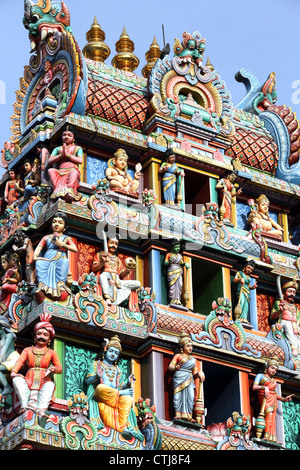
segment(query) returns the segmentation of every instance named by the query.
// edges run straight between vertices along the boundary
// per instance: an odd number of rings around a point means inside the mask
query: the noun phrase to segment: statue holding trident
[[[110,237],[112,238],[107,237],[104,231],[102,231],[104,243],[104,251],[96,253],[92,265],[92,270],[97,276],[99,284],[102,290],[102,295],[108,306],[115,305],[120,305],[128,300],[128,308],[132,311],[138,311],[138,297],[136,291],[142,286],[138,280],[125,279],[132,271],[135,268],[136,264],[134,259],[130,257],[126,258],[124,265],[117,253],[119,245],[119,237],[117,234]]]

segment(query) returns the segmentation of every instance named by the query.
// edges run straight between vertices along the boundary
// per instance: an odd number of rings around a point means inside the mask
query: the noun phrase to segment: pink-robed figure
[[[221,201],[220,210],[219,208],[221,221],[222,220],[230,222],[232,211],[232,206],[233,202],[237,195],[241,194],[242,190],[235,187],[235,183],[237,178],[237,172],[238,171],[234,170],[227,175],[227,177],[220,179],[217,184],[216,187],[217,190],[220,190]]]
[[[75,144],[75,134],[72,126],[67,125],[62,134],[62,146],[55,148],[50,156],[48,174],[53,188],[53,192],[51,196],[52,199],[61,198],[67,202],[71,202],[74,200],[78,200],[82,197],[77,192],[80,181],[80,174],[79,165],[83,163],[83,149]]]
[[[260,413],[264,418],[264,429],[259,429],[257,433],[257,437],[264,433],[263,439],[270,441],[277,442],[276,431],[276,417],[278,401],[289,402],[292,400],[293,394],[286,397],[279,396],[276,390],[277,382],[275,378],[279,365],[277,358],[276,357],[271,359],[267,363],[265,372],[258,374],[255,378],[252,389],[258,394],[258,404],[260,409]]]

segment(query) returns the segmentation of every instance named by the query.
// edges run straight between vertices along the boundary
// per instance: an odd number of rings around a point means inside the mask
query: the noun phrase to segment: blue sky
[[[82,49],[86,43],[86,34],[92,23],[95,15],[106,36],[105,41],[112,51],[105,63],[110,64],[115,54],[115,44],[121,35],[124,25],[128,34],[135,44],[135,52],[141,63],[135,72],[139,74],[146,62],[145,56],[155,36],[159,45],[163,47],[162,24],[164,25],[165,38],[172,48],[175,37],[181,40],[183,31],[191,33],[198,30],[206,40],[206,50],[204,56],[204,64],[208,56],[213,65],[219,72],[231,93],[234,106],[242,99],[245,93],[245,87],[234,79],[235,73],[241,68],[248,68],[262,84],[271,72],[276,72],[278,98],[277,103],[290,106],[300,120],[300,75],[299,56],[300,34],[299,20],[300,16],[300,0],[225,0],[196,0],[187,3],[179,0],[152,0],[148,3],[137,0],[115,0],[111,2],[96,0],[65,0],[71,14],[71,24],[76,40]],[[0,16],[1,20],[0,37],[0,147],[11,137],[11,117],[15,100],[15,92],[19,87],[19,79],[23,74],[23,67],[29,63],[30,55],[30,47],[27,33],[22,23],[24,9],[22,0],[0,0]]]

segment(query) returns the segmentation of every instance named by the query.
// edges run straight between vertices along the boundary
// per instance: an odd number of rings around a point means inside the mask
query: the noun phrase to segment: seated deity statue
[[[262,231],[268,234],[273,235],[282,239],[284,229],[274,220],[270,217],[269,212],[269,208],[270,202],[266,196],[262,194],[256,199],[255,204],[252,204],[250,213],[248,217],[248,224],[256,228],[261,228]]]
[[[111,190],[116,191],[122,191],[133,194],[138,192],[139,185],[141,176],[141,165],[137,163],[135,170],[136,170],[133,177],[129,174],[127,162],[128,162],[128,157],[124,149],[118,149],[115,153],[113,158],[109,160],[108,164],[108,168],[106,170],[106,177],[109,182]]]
[[[81,147],[76,145],[75,140],[75,131],[73,127],[67,124],[62,134],[62,146],[56,147],[51,154],[48,163],[49,168],[48,173],[53,189],[53,192],[51,196],[52,199],[62,198],[69,203],[81,199],[81,195],[77,192],[80,182],[80,172],[79,167],[83,162],[83,151]]]
[[[140,434],[137,428],[135,414],[133,410],[133,386],[136,378],[132,374],[122,382],[122,373],[117,364],[122,348],[118,336],[114,336],[108,340],[106,342],[102,359],[96,360],[91,363],[87,371],[85,382],[87,386],[87,396],[89,400],[89,417],[91,421],[99,430],[106,426],[118,432],[122,433],[125,437],[130,439],[134,436],[140,439]]]
[[[115,305],[120,305],[128,301],[128,307],[130,311],[138,311],[138,300],[136,291],[141,287],[140,281],[129,279],[125,279],[135,267],[135,262],[133,258],[128,257],[123,264],[117,253],[119,245],[119,236],[114,236],[107,240],[107,248],[103,251],[96,253],[93,260],[92,266],[92,270],[96,275],[101,288],[103,297],[108,306]]]

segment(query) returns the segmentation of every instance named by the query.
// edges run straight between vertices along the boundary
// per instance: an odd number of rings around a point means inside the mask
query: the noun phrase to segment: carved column
[[[160,166],[160,161],[156,159],[152,158],[151,159],[148,164],[147,169],[147,187],[148,189],[152,189],[157,196],[157,204],[161,204],[161,190],[160,179],[158,171]]]
[[[250,291],[249,310],[249,321],[255,330],[259,329],[258,328],[257,310],[257,306],[256,289],[251,289]],[[251,278],[250,285],[251,287],[255,283],[255,279]]]
[[[284,424],[283,415],[283,411],[282,402],[278,400],[277,401],[277,405],[278,405],[276,417],[276,434],[277,442],[279,442],[285,445]],[[281,384],[282,383],[277,383],[276,390],[277,394],[281,396],[282,396]],[[287,395],[286,393],[285,396]],[[278,378],[277,381],[278,382]]]
[[[148,256],[149,262],[149,284],[156,296],[156,301],[157,303],[161,303],[162,294],[161,289],[161,271],[160,256],[160,252],[156,249],[151,249]]]
[[[239,371],[239,375],[240,391],[241,412],[242,414],[251,416],[250,399],[250,392],[249,375],[249,371]]]
[[[192,272],[192,258],[187,256],[183,256],[184,263],[185,262],[186,262],[190,265],[190,269],[187,270],[184,266],[183,271],[184,277],[183,290],[183,294],[182,292],[183,297],[185,296],[187,291],[189,297],[186,303],[184,298],[182,299],[182,303],[191,310],[193,310],[193,293]]]
[[[158,419],[165,419],[165,412],[164,389],[164,377],[163,358],[163,354],[157,351],[151,351],[149,358],[149,392],[152,405],[154,403],[156,407],[156,415]]]
[[[222,270],[223,288],[223,296],[228,298],[231,302],[231,283],[230,270],[228,267],[224,267],[223,265]]]

